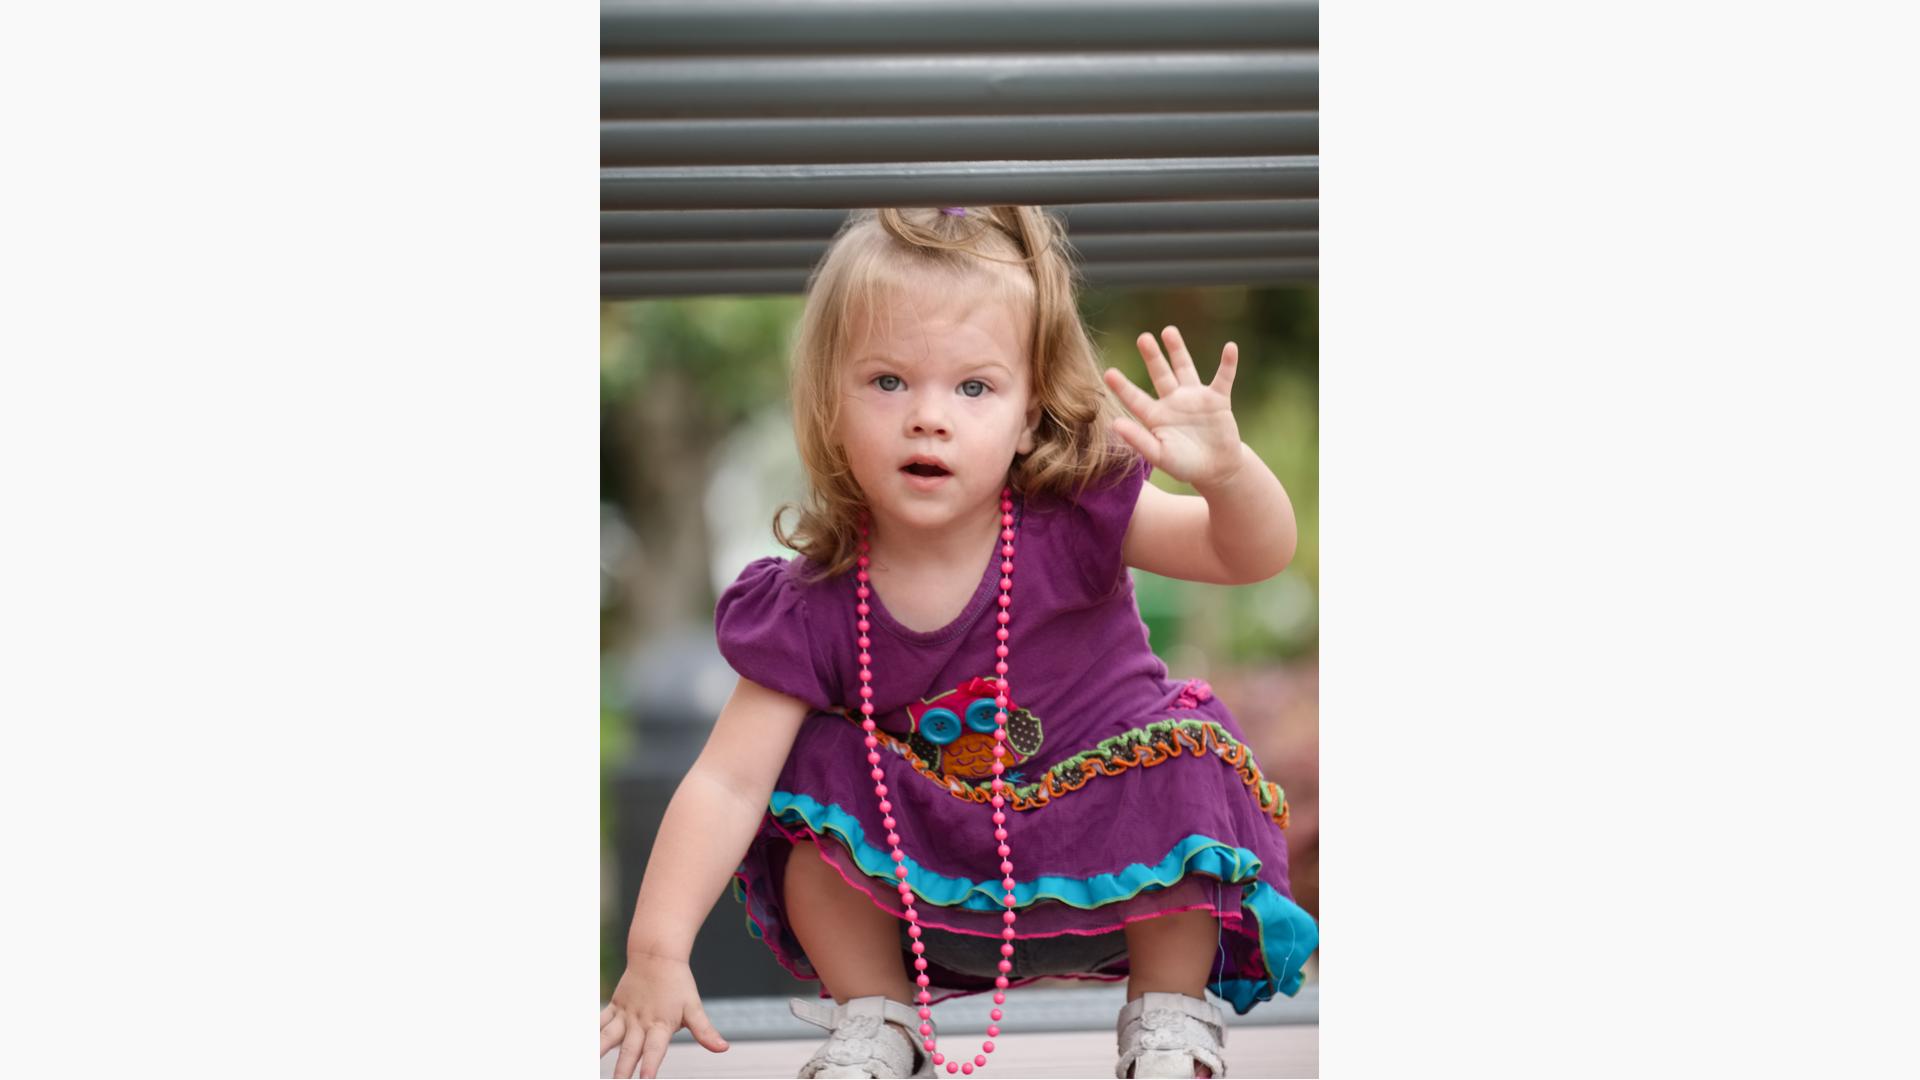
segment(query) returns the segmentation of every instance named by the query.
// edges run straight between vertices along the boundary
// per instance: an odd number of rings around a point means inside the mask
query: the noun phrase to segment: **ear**
[[[1035,447],[1035,437],[1041,414],[1041,405],[1035,404],[1029,410],[1026,428],[1022,431],[1016,446],[1016,452],[1023,455],[1031,453]]]

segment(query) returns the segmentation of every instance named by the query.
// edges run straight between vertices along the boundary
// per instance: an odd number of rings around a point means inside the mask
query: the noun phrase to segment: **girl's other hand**
[[[621,1080],[656,1077],[673,1033],[685,1026],[701,1046],[716,1053],[728,1050],[728,1044],[709,1021],[703,1009],[691,971],[685,961],[641,955],[631,958],[609,1004],[601,1013],[602,1034],[601,1057],[617,1044],[620,1049],[613,1075]]]
[[[1164,355],[1151,333],[1142,333],[1136,341],[1159,399],[1149,396],[1113,367],[1104,372],[1107,383],[1134,418],[1117,418],[1115,432],[1159,470],[1202,491],[1231,481],[1243,462],[1237,424],[1231,412],[1230,394],[1238,359],[1236,344],[1226,343],[1213,383],[1203,384],[1177,327],[1169,326],[1162,331],[1171,359]]]

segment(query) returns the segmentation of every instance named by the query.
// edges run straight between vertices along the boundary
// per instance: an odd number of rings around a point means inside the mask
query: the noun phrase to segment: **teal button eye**
[[[954,741],[961,733],[961,720],[953,711],[943,708],[933,708],[921,715],[918,722],[919,731],[928,741],[936,745],[944,746]]]
[[[991,733],[996,729],[996,717],[997,709],[994,698],[982,698],[974,700],[966,709],[965,723],[968,728],[976,732]]]

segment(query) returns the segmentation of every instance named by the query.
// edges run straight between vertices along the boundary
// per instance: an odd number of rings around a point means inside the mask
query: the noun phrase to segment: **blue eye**
[[[944,746],[954,741],[962,732],[962,721],[953,711],[943,708],[933,708],[922,714],[917,723],[920,734],[935,745]]]
[[[879,376],[873,381],[882,391],[891,392],[904,385],[901,379],[895,375],[888,374]]]
[[[989,388],[982,380],[972,379],[961,384],[962,393],[971,398],[981,397]],[[977,388],[977,392],[971,388]]]

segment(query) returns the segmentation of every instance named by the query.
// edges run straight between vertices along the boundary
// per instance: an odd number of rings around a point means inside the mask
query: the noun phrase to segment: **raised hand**
[[[1212,384],[1203,384],[1177,327],[1169,326],[1162,331],[1171,359],[1164,355],[1151,333],[1142,333],[1136,340],[1159,400],[1141,390],[1116,369],[1107,368],[1104,379],[1132,416],[1115,420],[1115,432],[1159,470],[1200,490],[1226,483],[1242,466],[1241,442],[1230,404],[1230,393],[1237,365],[1237,345],[1226,343]]]
[[[621,1047],[613,1075],[621,1080],[656,1077],[672,1034],[684,1025],[700,1045],[713,1052],[724,1052],[729,1045],[706,1017],[691,972],[684,961],[645,957],[632,959],[601,1016],[602,1056],[615,1046]]]

